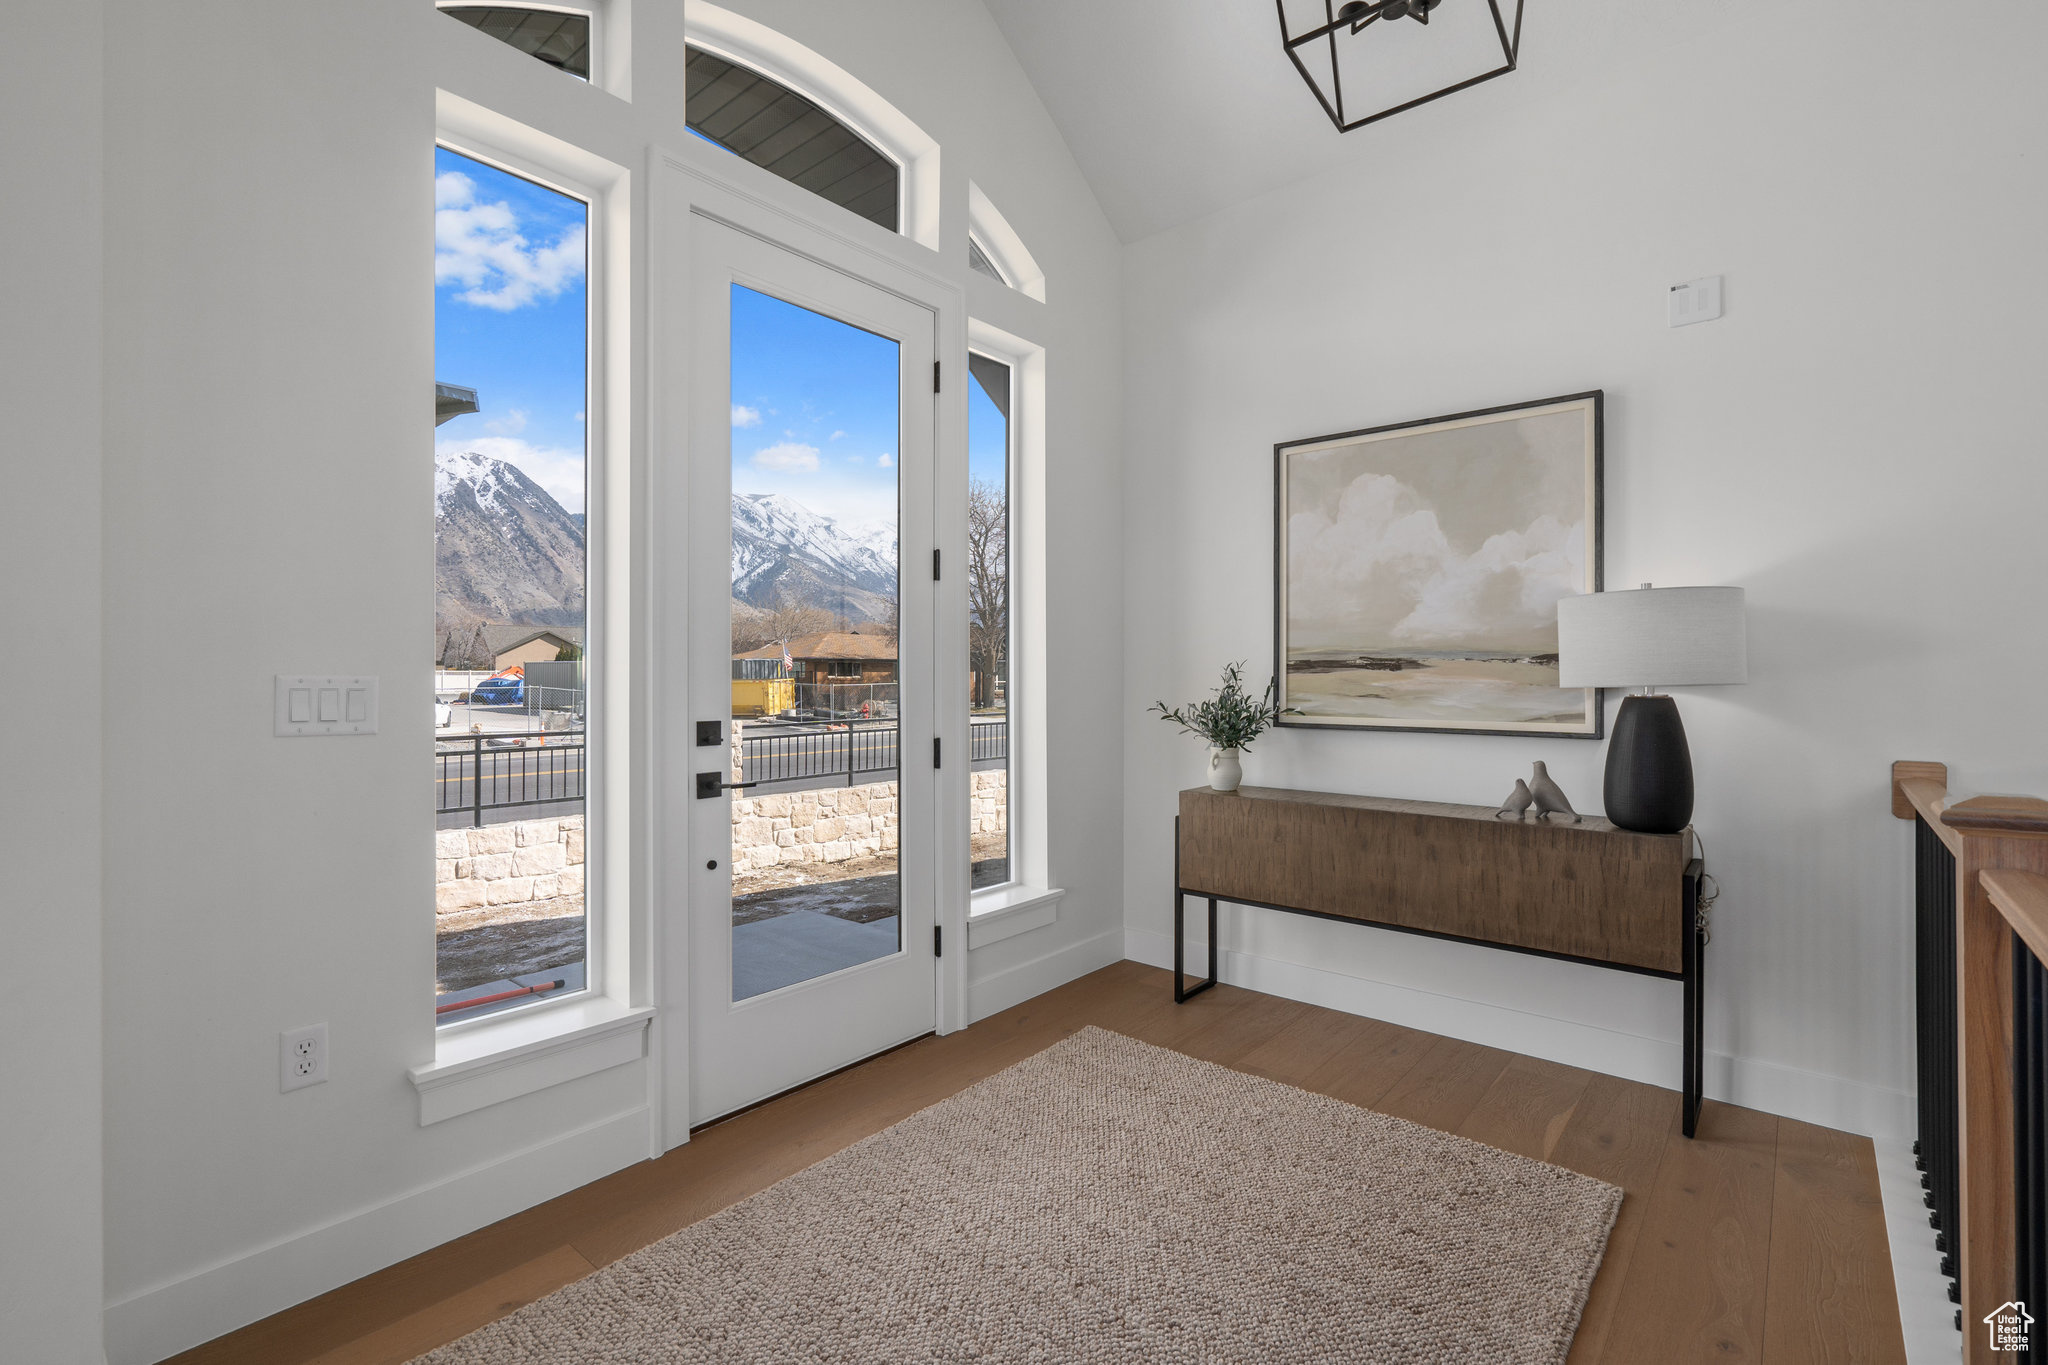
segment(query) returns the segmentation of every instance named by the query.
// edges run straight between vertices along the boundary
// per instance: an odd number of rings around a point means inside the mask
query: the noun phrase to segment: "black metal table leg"
[[[1174,997],[1177,1004],[1217,984],[1217,949],[1216,938],[1217,900],[1211,896],[1208,901],[1209,948],[1209,969],[1207,979],[1191,989],[1186,987],[1184,972],[1184,906],[1186,891],[1180,883],[1179,820],[1175,819],[1175,884],[1173,914],[1174,938]]]
[[[1191,987],[1185,985],[1184,962],[1184,911],[1186,890],[1176,886],[1174,902],[1174,990],[1176,1003],[1181,1003],[1218,983],[1216,938],[1217,900],[1213,897],[1208,898],[1209,950],[1209,965],[1206,979]]]
[[[1703,863],[1696,858],[1689,863],[1683,879],[1681,937],[1683,989],[1682,1132],[1689,1139],[1695,1136],[1703,1095],[1703,1046],[1702,981],[1704,946],[1698,912],[1698,896]]]

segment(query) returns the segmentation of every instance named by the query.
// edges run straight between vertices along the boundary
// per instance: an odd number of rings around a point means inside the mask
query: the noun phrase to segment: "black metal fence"
[[[586,789],[584,732],[533,730],[436,738],[435,747],[439,815],[468,814],[473,825],[483,826],[488,812],[583,801]],[[892,722],[742,732],[743,782],[821,784],[888,780],[900,763],[898,726]],[[972,722],[968,758],[971,764],[996,764],[1008,760],[1007,719]]]
[[[842,726],[781,730],[750,726],[741,734],[742,781],[774,784],[803,782],[815,786],[839,781],[851,786],[867,780],[885,780],[897,770],[900,760],[898,726],[893,722],[874,724],[850,722]],[[970,763],[994,763],[1008,759],[1008,720],[974,721],[970,731]]]
[[[1942,1255],[1942,1273],[1950,1278],[1950,1300],[1961,1302],[1957,1268],[1960,1191],[1960,1153],[1958,1119],[1958,1053],[1956,979],[1956,865],[1954,855],[1924,820],[1916,820],[1916,987],[1918,1095],[1918,1137],[1914,1149],[1937,1246]]]
[[[472,825],[483,826],[488,811],[583,801],[585,794],[585,745],[582,731],[529,731],[435,739],[439,814],[469,813]]]
[[[2015,1299],[2038,1315],[2048,1303],[2048,972],[2019,933],[2012,934],[2014,1030],[2013,1053],[2015,1240]],[[2024,1361],[2040,1361],[2044,1354],[2035,1340],[2029,1340],[2030,1349],[2017,1357]]]

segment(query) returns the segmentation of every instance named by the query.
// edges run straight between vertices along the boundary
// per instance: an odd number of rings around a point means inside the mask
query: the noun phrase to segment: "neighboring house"
[[[582,651],[586,631],[581,627],[543,627],[528,625],[480,624],[467,630],[451,630],[445,639],[439,663],[440,668],[499,671],[516,665],[554,661],[565,647]]]
[[[881,634],[834,630],[795,638],[786,643],[795,681],[801,685],[892,684],[897,681],[897,643],[894,637]],[[734,657],[741,660],[780,660],[784,650],[782,643],[773,643]]]

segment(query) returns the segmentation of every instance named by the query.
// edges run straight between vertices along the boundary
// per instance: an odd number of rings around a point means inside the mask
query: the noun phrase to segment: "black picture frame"
[[[1582,591],[1597,592],[1604,588],[1604,390],[1593,390],[1280,442],[1274,445],[1274,673],[1283,709],[1289,705],[1289,579],[1289,457],[1340,443],[1407,432],[1415,435],[1520,416],[1529,417],[1579,407],[1586,413],[1586,542]],[[1384,717],[1343,718],[1282,714],[1276,723],[1286,728],[1405,733],[1458,734],[1497,737],[1601,740],[1606,737],[1602,689],[1586,689],[1584,719],[1565,725],[1549,723],[1506,723],[1486,725],[1429,724]]]

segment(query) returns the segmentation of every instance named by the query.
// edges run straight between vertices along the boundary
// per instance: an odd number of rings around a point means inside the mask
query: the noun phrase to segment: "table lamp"
[[[1657,589],[1646,583],[1639,589],[1567,597],[1558,602],[1560,687],[1641,687],[1643,691],[1623,698],[1609,743],[1603,788],[1606,817],[1617,827],[1641,832],[1675,833],[1688,826],[1695,801],[1690,752],[1674,698],[1655,692],[1660,687],[1747,682],[1744,591],[1736,587],[1688,587]]]

